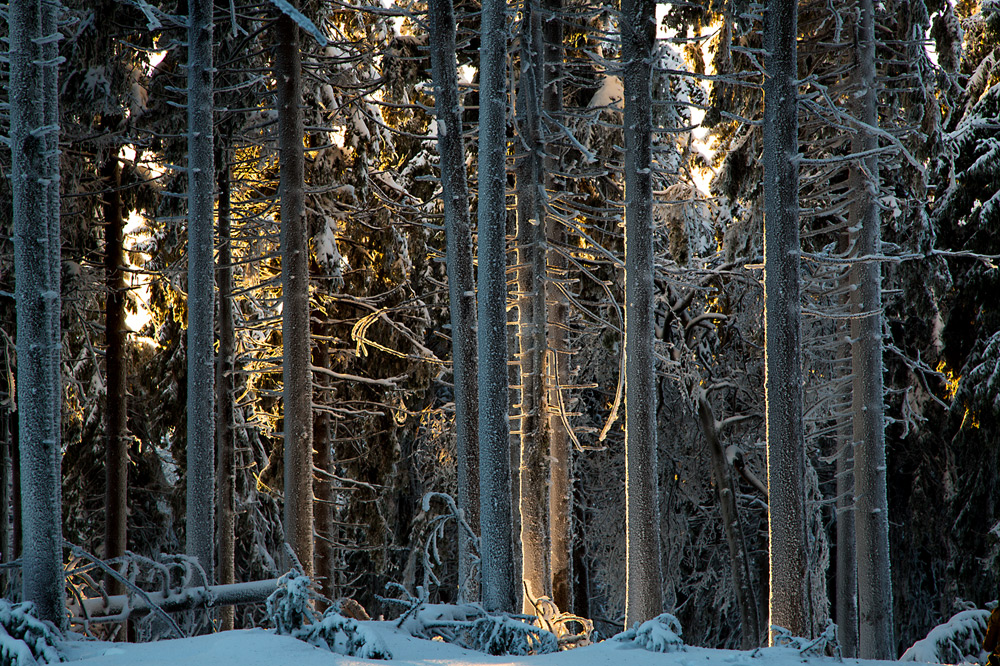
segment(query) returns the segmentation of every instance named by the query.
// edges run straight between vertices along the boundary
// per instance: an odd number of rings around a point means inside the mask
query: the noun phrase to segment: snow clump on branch
[[[60,637],[58,630],[52,625],[37,618],[34,614],[34,605],[30,602],[12,604],[4,599],[0,599],[0,666],[27,666],[39,663],[56,663],[64,660],[55,646]]]

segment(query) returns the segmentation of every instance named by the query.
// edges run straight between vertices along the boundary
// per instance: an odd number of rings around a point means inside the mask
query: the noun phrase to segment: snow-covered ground
[[[608,640],[597,644],[557,653],[525,657],[497,657],[486,655],[445,643],[414,638],[397,629],[394,622],[363,622],[363,626],[378,634],[393,655],[392,664],[411,666],[472,666],[485,665],[524,666],[804,666],[832,666],[840,662],[831,657],[805,656],[795,648],[768,648],[747,652],[690,647],[666,654],[648,651],[630,642]],[[352,666],[387,664],[382,662],[334,654],[288,636],[280,636],[269,630],[255,629],[223,632],[207,636],[140,644],[93,642],[75,642],[62,645],[70,663],[82,666]],[[853,666],[883,664],[888,662],[846,659],[843,663]]]

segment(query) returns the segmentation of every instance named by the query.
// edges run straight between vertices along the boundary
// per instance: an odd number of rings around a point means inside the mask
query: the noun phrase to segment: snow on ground
[[[631,643],[610,640],[589,646],[552,654],[524,657],[494,657],[441,642],[414,638],[397,629],[394,622],[365,622],[360,624],[379,634],[393,655],[391,663],[343,656],[319,649],[290,637],[259,629],[223,632],[212,635],[139,644],[132,644],[80,641],[63,644],[70,664],[85,666],[371,666],[395,664],[399,666],[801,666],[833,666],[841,662],[829,657],[805,657],[794,648],[768,648],[747,652],[690,647],[667,654],[647,651]],[[873,666],[890,662],[846,659],[842,662],[848,666]]]

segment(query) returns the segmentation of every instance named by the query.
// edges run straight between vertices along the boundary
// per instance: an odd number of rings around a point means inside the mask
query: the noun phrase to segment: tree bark
[[[626,434],[626,628],[648,620],[662,613],[662,585],[659,552],[659,522],[657,476],[657,447],[654,356],[652,214],[651,162],[652,110],[652,63],[655,33],[653,0],[623,0],[621,18],[624,102],[625,165],[625,296]]]
[[[798,221],[797,65],[796,60],[797,8],[795,0],[776,0],[765,7],[765,61],[763,151],[765,223],[764,254],[765,306],[766,422],[769,511],[769,564],[770,570],[769,625],[782,627],[801,637],[811,626],[806,612],[806,573],[804,483],[805,466],[802,418],[802,379],[800,357],[800,251]]]
[[[63,570],[61,518],[61,451],[60,438],[62,385],[60,375],[61,268],[58,143],[58,2],[15,0],[9,3],[10,123],[12,207],[15,257],[18,367],[17,372],[23,544],[22,565],[22,598],[33,603],[39,617],[62,627],[66,624]]]
[[[212,50],[213,4],[210,0],[189,0],[188,55],[188,309],[187,454],[186,553],[198,559],[210,583],[214,582],[215,421],[214,408],[214,194],[215,190],[213,100],[214,67]]]
[[[283,309],[282,313],[284,440],[284,521],[285,537],[308,576],[313,568],[313,506],[312,377],[310,367],[309,266],[308,234],[304,218],[304,181],[303,120],[301,106],[301,67],[298,26],[283,13],[276,21],[277,41],[275,63],[277,87],[279,161],[280,171],[279,195],[280,205]]]
[[[545,186],[542,168],[544,149],[541,139],[539,99],[544,89],[541,23],[536,0],[529,0],[524,4],[521,23],[521,70],[518,85],[516,122],[517,132],[516,196],[517,200],[517,325],[520,396],[519,415],[520,463],[519,495],[522,578],[525,588],[522,603],[522,613],[535,614],[534,600],[542,596],[551,597],[551,583],[549,527],[549,463],[547,405],[543,372],[546,352],[546,313]]]
[[[105,241],[105,274],[106,290],[105,313],[105,370],[106,380],[105,443],[106,449],[105,472],[105,545],[104,556],[107,560],[123,556],[127,547],[128,432],[127,427],[127,392],[125,354],[125,302],[126,288],[123,269],[125,264],[123,228],[124,224],[120,187],[121,181],[118,154],[111,154],[101,168],[101,177],[104,183],[103,206]],[[106,577],[106,588],[109,594],[123,594],[124,589],[120,582],[111,577]]]
[[[567,278],[567,262],[564,254],[550,250],[547,254],[547,277],[545,285],[547,353],[546,364],[547,410],[550,466],[549,481],[549,526],[552,599],[561,610],[573,611],[572,523],[572,441],[567,430],[567,416],[560,386],[568,380],[570,375],[567,322],[568,302],[559,284]],[[563,55],[562,0],[542,0],[542,30],[545,53],[543,68],[544,73],[543,107],[546,117],[557,118],[563,110]],[[547,191],[560,191],[555,174],[561,166],[548,138],[556,129],[541,138],[547,149],[543,167]],[[566,242],[566,228],[556,216],[546,215],[546,235],[548,247],[562,247]]]
[[[507,36],[504,0],[484,0],[482,7],[478,182],[479,186],[478,221],[479,256],[478,293],[478,378],[481,512],[482,602],[485,610],[513,612],[516,603],[511,506],[511,483],[508,402],[505,239],[506,227],[505,185],[507,87],[506,82]]]
[[[227,585],[236,583],[235,560],[236,477],[234,396],[235,364],[235,338],[233,304],[233,270],[231,246],[231,184],[228,141],[217,153],[218,183],[219,192],[218,214],[219,246],[217,264],[219,327],[219,348],[216,367],[217,500],[218,559],[218,584]],[[220,629],[231,630],[234,624],[234,610],[232,606],[225,606],[219,609]]]
[[[457,450],[458,507],[473,530],[479,530],[479,478],[477,368],[477,346],[475,336],[477,324],[469,198],[457,77],[457,64],[455,40],[456,26],[452,0],[429,0],[429,23],[432,44],[431,59],[435,90],[435,109],[437,119],[446,238],[446,256],[449,292]],[[480,597],[472,576],[472,546],[465,531],[459,529],[459,599],[473,601]]]
[[[859,656],[865,659],[895,659],[888,524],[882,348],[882,308],[880,263],[875,259],[854,264],[852,270],[851,327],[853,386],[853,439],[856,444],[854,475],[858,574]],[[855,97],[858,117],[862,123],[852,141],[852,152],[875,151],[879,141],[872,130],[878,123],[875,58],[874,11],[872,0],[859,0],[858,50],[855,77],[859,87]],[[856,196],[850,210],[851,227],[856,229],[855,257],[870,257],[880,254],[879,167],[877,155],[869,155],[851,169],[852,189]]]

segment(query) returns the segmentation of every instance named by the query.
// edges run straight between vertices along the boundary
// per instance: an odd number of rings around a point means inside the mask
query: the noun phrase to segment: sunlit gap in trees
[[[703,155],[705,165],[713,164],[716,152],[715,139],[708,130],[700,125],[706,112],[702,109],[690,107],[691,123],[695,128],[691,131],[692,139],[691,147]],[[706,75],[715,74],[712,64],[713,59],[708,46],[713,40],[707,36],[717,33],[721,27],[721,22],[717,21],[710,26],[702,27],[700,34],[703,38],[700,42]],[[705,196],[710,194],[709,185],[715,174],[710,166],[699,167],[695,166],[691,171],[694,183]],[[671,40],[676,37],[676,31],[664,25],[664,19],[669,9],[668,5],[656,4],[657,40]],[[706,80],[701,80],[699,84],[708,93],[710,83]],[[670,41],[671,48],[677,48]]]
[[[130,302],[134,304],[134,309],[130,308],[125,317],[126,326],[133,332],[140,332],[151,320],[152,316],[147,307],[150,296],[150,277],[143,271],[143,266],[149,257],[141,251],[142,246],[152,239],[146,219],[139,211],[132,210],[123,231],[125,240],[127,280],[128,287],[131,297]],[[135,163],[137,155],[133,147],[125,145],[121,148],[118,158]],[[164,173],[163,166],[146,162],[143,166],[152,178],[160,178]],[[134,335],[131,339],[146,344],[156,346],[156,342],[152,337]],[[162,60],[162,55],[157,61]]]

